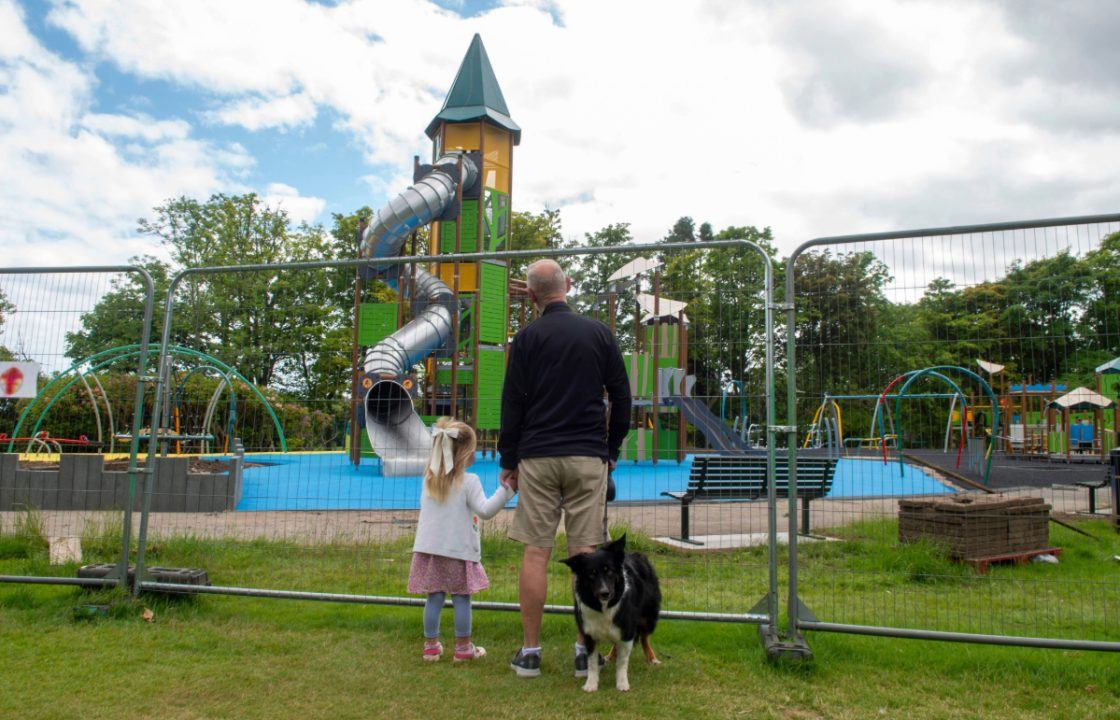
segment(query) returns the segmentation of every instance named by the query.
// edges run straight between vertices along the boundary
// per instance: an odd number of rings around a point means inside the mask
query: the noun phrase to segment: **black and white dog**
[[[585,639],[588,655],[588,676],[582,689],[588,692],[597,692],[599,679],[599,649],[609,642],[615,645],[610,655],[617,660],[616,683],[618,691],[629,691],[628,664],[635,641],[640,641],[649,664],[659,664],[648,640],[658,622],[661,600],[659,581],[653,567],[643,554],[625,552],[626,539],[624,535],[592,553],[576,555],[562,561],[570,567],[575,577],[574,589],[576,622]]]

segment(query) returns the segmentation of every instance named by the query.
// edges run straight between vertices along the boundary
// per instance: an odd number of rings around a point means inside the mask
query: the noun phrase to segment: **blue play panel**
[[[354,468],[344,452],[301,454],[252,454],[245,460],[269,464],[245,469],[242,499],[236,509],[243,511],[282,510],[390,509],[416,509],[419,505],[421,477],[386,478],[381,475],[379,461],[364,460],[360,467]],[[840,459],[829,498],[846,498],[946,493],[952,490],[916,466],[906,465],[901,472],[897,461],[884,464],[879,460],[859,459]],[[663,491],[680,491],[686,489],[692,456],[684,462],[622,462],[614,473],[618,501],[659,500]],[[493,459],[480,460],[470,470],[480,476],[484,488],[489,495],[497,489],[499,467]]]

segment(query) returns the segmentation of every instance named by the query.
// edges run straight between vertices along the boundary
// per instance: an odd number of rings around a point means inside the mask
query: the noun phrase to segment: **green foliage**
[[[1085,385],[1090,378],[1093,366],[1120,354],[1117,340],[1120,318],[1120,232],[1103,238],[1100,247],[1079,258],[1067,252],[1025,263],[1015,262],[1003,278],[959,289],[941,277],[930,284],[924,298],[918,303],[938,363],[970,364],[978,357],[997,359],[1008,367],[1007,372],[1041,382],[1070,377]]]
[[[345,399],[325,400],[310,403],[273,389],[257,387],[270,403],[279,418],[290,450],[327,449],[338,447],[341,442],[340,418],[344,418],[348,403]],[[228,388],[223,390],[210,426],[203,428],[206,409],[221,380],[215,374],[193,373],[183,385],[184,373],[175,371],[171,391],[172,419],[186,434],[211,434],[215,439],[209,446],[210,452],[220,452],[229,445],[230,397]],[[39,430],[48,432],[51,437],[76,439],[84,435],[93,443],[99,439],[92,400],[81,384],[77,383],[61,396],[46,415]],[[279,450],[279,437],[263,404],[236,378],[233,382],[236,399],[233,433],[251,450]],[[130,428],[136,382],[130,359],[96,374],[112,408],[113,428],[117,433],[128,432]],[[110,451],[110,424],[103,397],[91,378],[101,420],[100,451]],[[20,400],[11,418],[0,416],[0,431],[11,432],[16,416],[31,400]],[[20,435],[31,433],[36,418],[46,404],[40,401],[26,420]],[[128,452],[128,442],[116,440],[115,452]],[[147,404],[151,408],[153,390],[149,385]],[[198,451],[198,444],[193,444],[183,451]]]
[[[9,300],[0,288],[0,330],[2,330],[6,320],[6,315],[12,313],[15,309],[14,305]],[[0,343],[0,360],[8,360],[14,358],[9,350]]]
[[[16,544],[24,547],[24,557],[33,557],[38,554],[45,553],[49,550],[49,542],[46,534],[44,517],[41,511],[36,508],[28,506],[20,510],[16,515],[12,532]]]
[[[562,228],[560,211],[547,208],[540,213],[520,212],[512,212],[509,250],[532,250],[557,248],[562,246]],[[523,278],[527,267],[532,259],[518,259],[510,262],[510,277]]]
[[[81,382],[76,382],[55,402],[37,429],[35,424],[39,416],[47,406],[47,400],[63,387],[61,383],[53,388],[50,395],[37,402],[27,399],[15,402],[11,416],[0,416],[0,428],[10,433],[19,414],[32,404],[31,410],[20,430],[20,435],[26,437],[36,432],[45,431],[52,437],[75,439],[85,436],[92,442],[103,442],[102,450],[108,451],[112,432],[126,432],[132,414],[135,389],[135,355],[109,366],[94,376],[89,374],[87,378],[93,398]],[[40,380],[40,390],[46,386],[47,381]],[[97,425],[98,416],[101,422],[100,434]],[[116,449],[120,450],[123,446],[118,442]]]
[[[616,336],[623,351],[630,351],[634,348],[633,318],[635,310],[632,291],[619,287],[611,288],[608,279],[619,268],[640,255],[631,253],[574,256],[568,260],[567,271],[575,292],[570,304],[579,312],[592,315],[609,324],[608,310],[611,301],[610,294],[614,292],[614,304]],[[604,248],[621,246],[634,243],[628,223],[616,223],[607,226],[594,233],[586,233],[582,243],[569,242],[567,247]]]
[[[146,290],[142,280],[135,272],[113,277],[110,291],[88,312],[81,316],[81,330],[66,333],[66,356],[76,361],[113,347],[140,343],[142,333]],[[157,348],[163,325],[163,311],[172,267],[162,260],[150,256],[132,257],[129,262],[145,269],[152,278],[154,291],[151,340],[153,348]],[[185,335],[177,332],[172,337],[175,342],[185,339]]]
[[[209,353],[237,369],[257,385],[273,387],[302,397],[329,400],[345,395],[348,387],[350,310],[352,303],[353,270],[254,272],[189,274],[177,290],[171,341]],[[170,264],[148,257],[133,259],[150,271],[157,291],[153,340],[162,332],[162,312],[170,276],[184,268],[247,264],[301,262],[354,256],[359,219],[370,215],[367,207],[351,216],[335,215],[331,232],[305,225],[293,227],[284,211],[267,208],[255,194],[229,196],[219,193],[204,203],[184,196],[154,209],[154,218],[139,220],[140,232],[154,236],[172,257]],[[139,342],[144,289],[133,275],[121,281],[82,320],[82,329],[68,335],[68,356],[76,360],[112,346]]]
[[[104,511],[90,513],[84,520],[80,538],[83,563],[116,562],[120,558],[123,541],[123,516],[121,512]]]

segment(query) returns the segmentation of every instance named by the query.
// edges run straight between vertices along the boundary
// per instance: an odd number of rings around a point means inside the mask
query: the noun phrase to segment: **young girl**
[[[512,491],[502,485],[490,499],[486,497],[477,475],[464,472],[473,463],[476,444],[475,434],[468,425],[444,416],[438,420],[432,431],[433,444],[428,466],[425,472],[418,522],[408,585],[408,592],[427,594],[424,615],[424,661],[438,661],[444,650],[439,640],[440,615],[447,593],[452,596],[456,640],[454,662],[477,659],[485,656],[485,649],[471,644],[471,595],[489,586],[488,578],[481,563],[479,520],[491,518],[501,510],[513,495]]]

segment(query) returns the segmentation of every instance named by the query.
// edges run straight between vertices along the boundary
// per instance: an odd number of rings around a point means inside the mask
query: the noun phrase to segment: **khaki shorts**
[[[553,548],[562,511],[569,547],[587,547],[600,545],[606,541],[606,498],[608,466],[602,458],[583,456],[524,458],[518,465],[518,489],[520,495],[509,537],[529,546]]]

